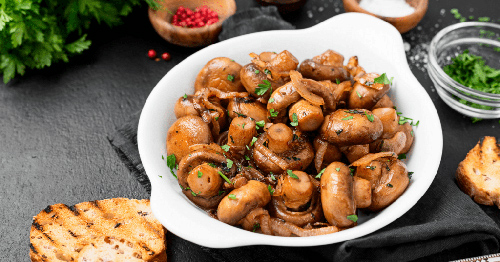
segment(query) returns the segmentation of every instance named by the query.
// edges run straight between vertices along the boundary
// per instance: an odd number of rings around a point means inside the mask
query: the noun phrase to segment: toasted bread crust
[[[470,196],[477,203],[485,205],[497,205],[500,209],[500,149],[495,137],[486,136],[483,140],[478,142],[472,150],[471,149],[465,158],[459,165],[456,172],[456,176],[457,182],[461,190]]]
[[[127,261],[124,250],[131,254],[140,261],[152,261],[161,262],[166,261],[165,232],[162,225],[153,217],[148,200],[133,200],[122,198],[115,198],[81,203],[70,207],[63,204],[50,205],[34,217],[30,233],[30,257],[32,261],[79,261],[99,261],[100,255],[107,255],[113,253],[113,261]],[[115,239],[118,245],[113,245],[114,249],[109,247],[110,239]],[[85,252],[86,259],[80,258],[81,250],[88,250]],[[93,257],[97,260],[88,260]]]

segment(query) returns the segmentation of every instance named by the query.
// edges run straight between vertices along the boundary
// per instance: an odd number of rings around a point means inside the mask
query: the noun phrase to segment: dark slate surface
[[[62,202],[70,205],[80,202],[114,197],[147,198],[148,194],[130,174],[108,143],[106,136],[127,120],[130,115],[141,109],[150,91],[169,69],[197,50],[173,46],[161,39],[150,26],[145,8],[139,8],[127,19],[125,24],[112,30],[102,27],[93,30],[89,35],[94,42],[90,50],[66,64],[57,64],[44,70],[28,71],[24,77],[15,79],[7,85],[0,84],[0,200],[0,234],[4,240],[0,242],[0,261],[28,261],[29,230],[32,217],[48,205]],[[451,1],[439,0],[430,0],[429,10],[418,28],[404,35],[404,39],[411,47],[407,53],[413,72],[427,91],[437,107],[442,123],[444,138],[444,149],[439,175],[453,177],[458,164],[481,137],[485,135],[500,136],[500,125],[498,120],[485,120],[475,124],[448,107],[439,98],[424,68],[423,52],[419,52],[439,29],[456,22],[449,10],[457,7],[464,15],[489,16],[499,20],[498,8],[493,1],[483,0],[470,1],[464,0]],[[308,27],[344,11],[340,0],[310,0],[299,13],[285,18],[299,29]],[[192,251],[184,240],[168,235],[170,261],[198,261],[209,260]],[[160,53],[166,51],[171,52],[172,60],[168,62],[155,62],[146,57],[146,52],[152,48]],[[239,10],[257,5],[253,0],[237,0]],[[494,218],[499,217],[497,208],[484,207],[485,211]]]

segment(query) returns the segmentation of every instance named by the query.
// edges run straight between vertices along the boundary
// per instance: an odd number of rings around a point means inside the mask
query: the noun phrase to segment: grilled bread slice
[[[34,217],[30,234],[30,256],[32,261],[151,261],[162,262],[166,260],[165,232],[162,226],[153,216],[148,200],[133,200],[122,198],[116,198],[80,203],[70,207],[60,204],[49,206]]]
[[[495,137],[486,136],[469,152],[464,160],[460,163],[456,172],[456,176],[459,187],[477,203],[485,205],[497,205],[500,209],[500,148]]]

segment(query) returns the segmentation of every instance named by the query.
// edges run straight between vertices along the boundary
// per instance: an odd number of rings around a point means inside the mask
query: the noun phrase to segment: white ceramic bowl
[[[442,131],[437,112],[429,96],[411,72],[407,63],[401,36],[394,27],[383,21],[368,15],[356,13],[348,13],[336,16],[311,28],[302,30],[261,32],[234,38],[207,47],[193,54],[168,72],[152,91],[147,100],[142,112],[138,129],[138,143],[141,159],[152,185],[151,204],[156,218],[171,232],[184,239],[203,246],[221,248],[260,244],[282,246],[313,246],[334,243],[357,238],[373,232],[391,223],[410,209],[426,191],[432,182],[437,172],[442,152]],[[203,211],[190,202],[182,193],[177,181],[171,174],[162,155],[166,157],[166,142],[167,130],[176,119],[173,111],[176,100],[185,94],[194,92],[194,81],[199,71],[210,59],[221,56],[229,57],[243,65],[250,62],[250,52],[274,51],[278,52],[287,49],[301,61],[319,54],[330,48],[347,57],[357,55],[361,65],[369,72],[386,73],[394,78],[393,87],[390,93],[398,108],[405,116],[420,120],[420,125],[414,129],[416,138],[407,163],[409,170],[414,172],[409,186],[402,196],[391,205],[379,213],[368,216],[361,214],[358,226],[333,234],[310,237],[282,237],[259,234],[228,225],[210,217]]]

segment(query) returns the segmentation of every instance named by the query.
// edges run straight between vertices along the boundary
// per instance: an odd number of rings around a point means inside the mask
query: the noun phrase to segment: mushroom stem
[[[256,125],[254,121],[247,117],[246,118],[242,117],[237,117],[232,120],[229,128],[228,137],[228,145],[233,149],[237,151],[244,151],[247,145],[251,143],[253,137],[256,136],[257,132],[255,127]]]
[[[279,124],[272,125],[267,132],[268,137],[269,141],[268,144],[268,148],[273,152],[279,154],[287,151],[291,148],[288,143],[293,140],[293,131],[286,125],[282,123],[277,123]]]

